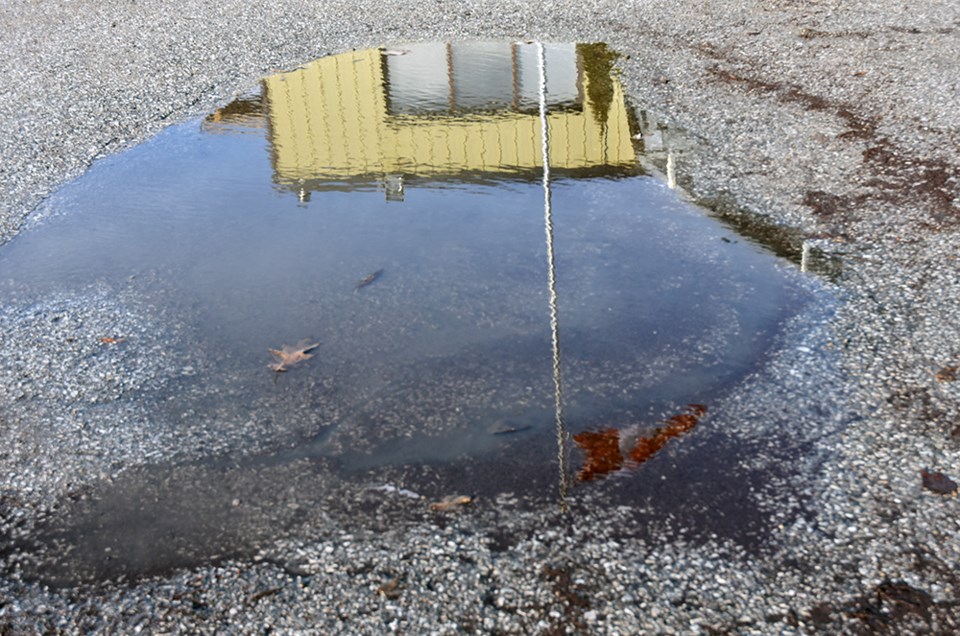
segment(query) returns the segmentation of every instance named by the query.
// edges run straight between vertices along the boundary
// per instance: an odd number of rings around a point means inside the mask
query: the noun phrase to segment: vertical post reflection
[[[559,472],[559,495],[561,512],[566,512],[568,508],[568,470],[566,434],[563,416],[562,383],[560,360],[557,294],[556,289],[554,246],[551,199],[549,151],[549,125],[547,117],[545,57],[543,43],[537,42],[537,53],[539,76],[539,109],[541,128],[545,232],[547,247],[549,301],[552,347],[552,367],[555,392],[555,419]]]

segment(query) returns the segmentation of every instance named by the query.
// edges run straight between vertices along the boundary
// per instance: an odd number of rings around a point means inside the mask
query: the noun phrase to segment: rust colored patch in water
[[[625,468],[634,468],[645,462],[663,448],[669,440],[682,435],[693,429],[707,410],[705,406],[698,404],[690,404],[686,411],[672,416],[666,421],[664,426],[655,429],[651,435],[636,437],[629,429],[623,430],[610,428],[599,431],[586,431],[574,436],[574,440],[587,454],[584,464],[577,476],[580,481],[588,481]]]

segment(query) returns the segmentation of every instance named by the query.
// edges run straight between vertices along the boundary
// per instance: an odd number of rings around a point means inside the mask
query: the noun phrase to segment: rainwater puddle
[[[636,154],[665,129],[630,110],[612,68],[615,57],[604,45],[494,43],[415,44],[396,50],[370,49],[329,57],[264,80],[260,89],[203,119],[170,128],[149,142],[98,164],[55,197],[42,221],[0,250],[3,302],[25,304],[98,286],[133,293],[162,317],[187,326],[190,342],[169,342],[169,353],[179,362],[161,387],[119,396],[147,408],[153,426],[177,432],[224,430],[215,458],[133,469],[47,522],[37,541],[58,553],[35,575],[58,583],[151,572],[241,553],[291,530],[328,503],[312,484],[333,478],[376,484],[398,479],[425,494],[514,492],[538,500],[554,500],[559,488],[557,423],[568,433],[569,486],[603,488],[609,472],[654,479],[685,465],[682,451],[658,469],[658,452],[690,444],[693,463],[718,454],[696,445],[697,434],[710,435],[710,407],[760,363],[782,322],[810,299],[793,267],[691,204],[641,169]],[[138,351],[133,335],[97,332],[106,344]]]

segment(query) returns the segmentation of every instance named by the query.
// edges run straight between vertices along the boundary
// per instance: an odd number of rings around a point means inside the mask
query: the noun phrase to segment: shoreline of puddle
[[[176,519],[178,515],[170,514],[173,509],[165,509],[161,506],[159,510],[145,513],[141,508],[130,507],[129,510],[135,514],[124,513],[122,506],[112,511],[109,503],[105,508],[100,510],[93,508],[91,514],[97,518],[109,517],[113,514],[120,514],[116,527],[121,528],[129,528],[145,518],[149,527],[144,534],[140,534],[139,547],[128,547],[124,549],[117,548],[117,553],[141,554],[148,548],[155,550],[159,539],[154,533],[163,530],[166,526],[159,520],[164,519]],[[214,541],[214,547],[207,549],[207,556],[203,557],[192,556],[181,561],[177,555],[163,557],[163,550],[157,550],[161,555],[159,562],[164,563],[169,557],[169,562],[165,565],[143,565],[143,572],[166,572],[171,567],[183,567],[215,562],[226,556],[248,556],[254,552],[261,540],[259,536],[250,543],[248,539],[230,539]],[[753,245],[758,239],[762,241],[769,236],[775,237],[777,242],[781,240],[781,236],[775,229],[771,232],[767,229],[753,230],[749,220],[744,224],[744,215],[736,214],[721,215],[721,221],[729,224],[736,232],[743,232],[740,239],[729,239],[722,237],[724,242],[730,245],[735,245],[739,240],[743,240],[746,244]],[[204,545],[204,541],[201,537],[208,535],[221,535],[225,532],[228,536],[237,529],[231,528],[229,522],[225,525],[217,526],[215,522],[212,527],[206,527],[201,524],[201,532],[192,534],[189,531],[185,533],[187,537],[193,537],[184,543],[183,538],[176,530],[172,529],[165,530],[171,534],[178,544],[187,546],[183,548],[188,552],[195,550],[197,545]],[[734,538],[738,537],[744,541],[746,545],[755,545],[759,540],[752,536],[758,534],[762,525],[762,515],[752,517],[750,522],[746,523],[742,533],[737,530],[732,530],[731,534]],[[670,413],[667,404],[673,404],[675,409],[683,406],[682,402],[678,404],[675,400],[668,400],[660,405],[659,409],[652,403],[638,410],[644,411],[648,421],[668,417]],[[67,544],[59,543],[64,535],[68,537],[73,531],[69,530],[69,523],[66,529],[62,527],[56,528],[54,521],[58,513],[41,523],[40,528],[49,522],[53,523],[54,529],[44,536],[52,538],[50,545],[55,545],[58,551],[68,547]],[[94,541],[95,557],[86,561],[90,563],[95,563],[103,551],[109,550],[112,554],[114,548],[99,539],[104,528],[99,528],[95,530],[89,529],[80,533],[98,537],[98,540]],[[109,498],[121,500],[128,499],[132,493],[141,488],[149,490],[157,483],[148,479],[145,483],[133,486],[132,491],[127,492],[122,484],[118,490],[108,490],[104,493],[113,493]],[[795,248],[796,243],[790,240],[788,233],[786,243],[790,246],[786,249],[779,245],[772,249],[779,255],[785,255],[795,258],[799,256],[801,260],[801,264],[805,265],[804,260],[808,257],[804,250]],[[137,575],[137,567],[127,572],[121,564],[120,569],[113,569],[109,566],[105,567],[104,573],[92,576],[94,580],[109,579],[119,575],[133,576],[135,579]],[[279,458],[288,457],[288,459],[275,459],[282,465],[291,463],[290,456],[294,462],[304,457],[304,451],[295,450],[279,454]],[[122,345],[123,334],[97,336],[104,346]],[[716,511],[702,513],[702,517],[692,517],[694,525],[723,517],[726,513],[722,513],[718,516]],[[780,316],[775,322],[769,337],[771,341],[775,340],[784,320],[790,318],[793,314],[786,313]],[[152,496],[157,500],[176,502],[178,497],[182,498],[182,493],[168,492],[164,493],[156,492]],[[375,291],[376,287],[360,292],[361,288],[366,287],[365,278],[358,283],[356,281],[360,276],[355,276],[353,281],[348,284],[354,286],[352,294],[357,296],[358,292],[365,294]],[[118,481],[122,482],[129,477],[131,472],[141,472],[150,473],[155,469],[148,467],[126,468],[126,472],[119,475]],[[277,375],[277,381],[286,381],[288,373],[291,378],[311,366],[306,362],[302,367],[291,369],[286,373]],[[239,492],[229,490],[229,485],[228,490],[232,496],[229,500],[232,508],[242,507],[243,498]],[[676,492],[669,491],[658,495],[660,503],[653,506],[666,507],[665,502],[675,500]],[[197,466],[202,467],[206,464],[210,464],[211,473],[215,476],[218,470],[223,469],[223,465],[218,466],[220,460],[214,459],[212,460],[203,460]],[[209,482],[211,475],[206,475],[201,468],[200,473],[192,483],[198,486]],[[298,205],[314,205],[317,199],[303,196],[302,189],[298,195]],[[396,275],[395,268],[388,270],[377,270],[381,272],[387,271],[387,278],[377,282],[377,286],[391,285],[390,277]],[[549,423],[550,417],[548,412],[548,424],[540,427],[541,430],[537,432],[537,436],[543,439],[549,438]],[[605,418],[608,420],[613,419],[621,427],[624,420],[636,419],[636,413],[630,413],[631,409],[627,408],[628,416],[619,420],[615,418]],[[37,226],[33,231],[44,227],[48,223],[57,223],[57,217],[50,217]],[[743,486],[749,490],[756,486],[755,480],[760,478],[752,478],[743,482]],[[231,551],[231,543],[251,546],[245,550],[239,551]],[[708,462],[704,462],[704,457],[697,458],[695,454],[683,461],[695,461],[707,466]],[[550,451],[540,449],[540,462],[550,457]],[[226,497],[214,493],[212,500],[224,504]],[[729,460],[734,462],[730,466],[737,466],[735,461],[738,450],[731,450]],[[91,521],[84,521],[85,515],[81,514],[77,523],[80,528]],[[68,584],[85,580],[82,575],[73,580],[68,574],[67,579]],[[753,360],[752,365],[756,367],[758,360],[762,361],[766,350],[762,349],[757,360]],[[46,579],[40,574],[40,579],[51,583],[57,580],[56,575],[52,575]],[[138,533],[131,533],[128,538],[132,541],[137,541]],[[305,455],[308,462],[316,461],[308,451]],[[239,470],[247,460],[243,460],[232,469]],[[629,483],[630,477],[624,477],[619,484]],[[122,562],[123,558],[110,556],[107,562],[118,559]],[[14,249],[19,249],[20,241],[13,241]],[[704,450],[701,445],[700,452],[707,452],[706,457],[711,457],[710,451]],[[264,502],[275,498],[271,495],[265,495]],[[29,232],[23,235],[28,241],[32,235]],[[85,548],[76,546],[72,548],[82,552]],[[162,146],[165,142],[161,140],[153,142]],[[742,506],[743,498],[734,498]],[[704,533],[709,534],[710,528],[708,523]],[[121,162],[122,158],[111,159],[112,162]],[[185,483],[180,490],[190,490]],[[237,500],[242,503],[234,507],[232,503]],[[739,448],[734,444],[730,444],[729,448],[734,449]],[[149,497],[136,499],[136,502],[141,502]],[[302,506],[298,505],[291,510],[300,510]],[[300,180],[301,187],[309,181]],[[184,523],[189,526],[187,519],[182,519],[181,523]],[[182,465],[178,465],[178,471],[186,468]],[[620,488],[621,492],[629,491],[629,488]],[[749,371],[741,371],[741,375],[747,375]],[[733,386],[737,384],[738,380],[731,380]],[[93,571],[97,570],[97,565],[91,565]],[[654,160],[655,156],[652,152],[649,159]],[[436,443],[436,439],[429,438],[431,443]],[[164,468],[159,467],[155,470],[163,472]],[[804,302],[812,302],[812,297],[805,300]],[[284,444],[282,437],[278,440],[280,444]],[[523,436],[525,432],[519,432],[518,436]],[[754,371],[757,369],[752,367],[747,370]],[[307,466],[308,475],[312,469]],[[668,447],[668,451],[673,451],[673,447]],[[416,459],[416,451],[411,458]],[[261,460],[253,460],[254,465]],[[713,490],[715,494],[723,490]],[[217,515],[223,515],[222,509]],[[413,465],[417,465],[417,461],[413,461]],[[295,525],[298,521],[290,521]],[[128,537],[120,537],[121,541]],[[228,466],[233,462],[229,459]],[[321,459],[322,464],[327,459]],[[628,496],[624,501],[630,501]],[[203,501],[202,497],[195,499]],[[187,513],[188,517],[195,516]],[[343,457],[350,457],[348,453]],[[322,453],[316,457],[323,457]],[[229,520],[230,514],[225,516]],[[319,349],[323,352],[322,345]],[[242,449],[238,449],[242,455]],[[716,527],[722,527],[722,523]],[[415,180],[410,183],[416,184]],[[804,291],[801,295],[809,292]],[[381,191],[375,189],[376,193]],[[45,531],[39,534],[44,535]],[[665,478],[662,474],[660,478]],[[164,481],[161,476],[160,481]],[[5,250],[4,255],[8,254]],[[194,500],[191,496],[189,499]]]

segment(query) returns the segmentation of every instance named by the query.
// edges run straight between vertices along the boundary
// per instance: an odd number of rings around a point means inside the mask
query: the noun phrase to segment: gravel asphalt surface
[[[960,633],[960,498],[924,487],[921,470],[960,480],[960,7],[956,2],[736,0],[691,2],[335,1],[266,0],[262,2],[125,0],[115,2],[10,0],[0,4],[0,241],[15,238],[51,194],[99,160],[146,140],[168,126],[206,114],[254,88],[262,76],[352,48],[465,38],[605,41],[622,54],[618,63],[633,106],[676,126],[676,175],[682,191],[741,228],[762,221],[797,257],[806,248],[833,269],[807,283],[832,300],[806,309],[787,324],[766,365],[712,411],[708,423],[745,453],[723,483],[742,490],[742,517],[691,491],[677,505],[703,514],[652,514],[650,525],[634,510],[589,489],[574,493],[571,514],[560,514],[554,501],[527,501],[501,493],[448,513],[430,509],[394,487],[390,469],[349,484],[330,479],[308,484],[295,462],[243,470],[195,462],[252,435],[241,413],[224,413],[185,432],[145,425],[136,402],[117,400],[201,371],[166,353],[166,343],[191,336],[155,308],[106,288],[0,308],[0,553],[0,633],[572,633],[627,634]],[[204,552],[206,564],[169,568],[131,580],[65,586],[38,584],[34,575],[58,560],[56,551],[35,556],[31,544],[62,511],[81,513],[90,495],[135,482],[135,496],[160,500],[176,489],[181,478],[186,502],[224,498],[223,528],[243,528],[256,541],[237,554]],[[80,325],[104,333],[119,326],[140,338],[113,358],[91,356],[92,344],[72,338]],[[150,466],[167,461],[180,466],[173,485],[151,478]],[[262,484],[290,484],[283,502]],[[76,560],[99,568],[100,556]]]

